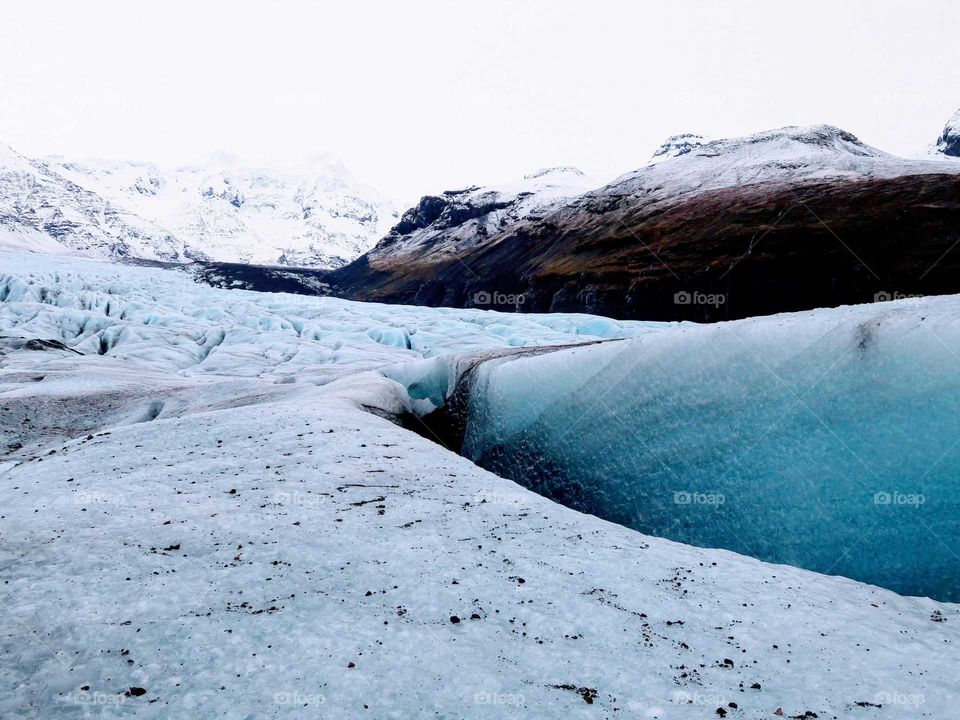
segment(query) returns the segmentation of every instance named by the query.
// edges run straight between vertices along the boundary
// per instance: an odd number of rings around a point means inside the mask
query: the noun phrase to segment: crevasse
[[[485,362],[471,372],[462,452],[480,465],[572,507],[648,533],[701,546],[725,548],[765,560],[853,578],[904,593],[957,601],[960,595],[960,511],[960,298],[944,297],[830,309],[706,326],[687,325],[634,339]]]

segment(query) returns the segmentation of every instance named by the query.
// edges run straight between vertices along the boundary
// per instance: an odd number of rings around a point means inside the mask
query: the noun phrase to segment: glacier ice
[[[766,560],[850,577],[908,594],[960,601],[960,468],[960,301],[956,298],[929,298],[746,320],[710,326],[688,326],[631,340],[485,362],[472,372],[463,452],[482,466],[573,507],[648,533],[706,547],[725,548]]]
[[[252,718],[461,716],[481,719],[578,717],[587,708],[594,715],[692,720],[738,704],[729,716],[766,717],[779,706],[787,717],[941,717],[958,702],[954,678],[960,644],[960,606],[897,595],[881,588],[654,537],[561,507],[388,421],[415,406],[423,413],[460,395],[469,376],[490,374],[489,390],[510,393],[512,422],[536,423],[540,412],[614,369],[624,348],[646,352],[670,336],[701,330],[692,326],[602,322],[585,316],[536,316],[376,305],[205,288],[178,271],[0,254],[0,605],[4,610],[0,647],[0,717]],[[523,385],[500,384],[493,371],[528,364],[552,375],[531,375]],[[621,398],[620,388],[602,388],[590,403]],[[534,395],[547,379],[561,383],[551,398]],[[381,342],[407,336],[411,348],[380,342],[367,333],[374,328]],[[640,341],[603,340],[602,334],[641,337]]]

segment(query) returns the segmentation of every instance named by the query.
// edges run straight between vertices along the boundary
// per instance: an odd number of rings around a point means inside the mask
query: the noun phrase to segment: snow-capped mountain
[[[936,144],[936,150],[945,155],[952,157],[960,157],[960,110],[958,110],[947,123],[941,135]]]
[[[512,211],[530,200],[515,189],[508,203],[492,190],[476,189],[423,200],[373,251],[331,275],[331,283],[351,298],[436,305],[470,306],[476,298],[507,297],[512,308],[530,312],[577,311],[640,319],[720,319],[865,301],[880,292],[957,292],[949,249],[960,229],[960,215],[954,199],[960,189],[960,164],[940,158],[906,159],[870,147],[850,133],[828,125],[775,129],[740,138],[704,142],[692,135],[670,138],[647,165],[587,193],[556,194],[532,213]],[[732,300],[712,306],[674,302],[676,292],[696,289]]]
[[[600,184],[574,167],[553,167],[534,172],[513,183],[446,191],[438,196],[424,196],[416,206],[406,211],[399,222],[372,251],[370,255],[412,255],[422,259],[426,255],[447,256],[470,249],[523,220],[538,220],[571,198],[579,196]]]
[[[95,256],[134,257],[159,260],[179,261],[187,258],[183,244],[170,232],[91,190],[69,180],[45,162],[32,160],[0,143],[0,247],[13,247],[35,251]]]
[[[0,223],[10,244],[42,250],[60,249],[77,254],[183,262],[195,260],[328,268],[341,266],[371,247],[397,219],[392,204],[375,191],[357,183],[338,160],[321,154],[297,164],[268,168],[245,164],[235,156],[217,154],[201,164],[168,168],[149,163],[109,161],[75,161],[59,157],[29,159],[6,148],[0,155]]]
[[[902,175],[944,172],[944,165],[932,160],[900,158],[867,145],[850,133],[829,125],[793,126],[763,132],[741,138],[721,139],[699,144],[690,136],[668,139],[654,157],[655,161],[663,152],[669,162],[660,161],[626,174],[592,194],[598,197],[627,194],[668,199],[729,187],[817,180],[897,177]]]

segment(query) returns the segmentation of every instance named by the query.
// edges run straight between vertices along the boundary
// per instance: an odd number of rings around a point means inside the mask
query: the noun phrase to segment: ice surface
[[[851,577],[906,593],[960,601],[960,373],[960,300],[952,297],[913,300],[682,328],[633,340],[485,363],[474,372],[464,453],[485,467],[577,508],[649,533],[707,547],[723,547],[763,559]]]
[[[190,388],[233,380],[320,385],[376,369],[409,386],[417,410],[424,413],[443,403],[457,376],[451,354],[544,345],[558,345],[634,336],[677,326],[668,324],[613,321],[584,315],[535,315],[368,304],[329,298],[215,289],[193,282],[187,272],[117,265],[101,261],[0,253],[0,336],[57,341],[109,376],[116,399],[109,411],[91,410],[83,395],[67,401],[62,394],[74,395],[69,372],[54,383],[62,353],[48,353],[41,369],[34,358],[15,353],[5,361],[10,368],[27,362],[23,377],[33,370],[46,379],[40,388],[31,388],[20,402],[14,390],[0,427],[8,436],[1,446],[18,444],[20,453],[97,428],[126,424],[150,413],[158,396],[173,392],[191,394]],[[22,423],[28,412],[38,413],[37,394],[57,398],[44,406],[42,427]],[[233,394],[254,391],[228,386]],[[57,419],[64,411],[70,416],[67,424]],[[167,401],[168,414],[178,405]],[[109,392],[98,383],[94,392]]]
[[[637,336],[668,324],[621,322],[584,315],[524,315],[475,310],[411,307],[350,302],[331,298],[214,289],[195,284],[186,273],[147,268],[127,268],[87,259],[70,260],[0,253],[0,334],[57,340],[85,354],[100,354],[184,376],[229,376],[289,378],[320,383],[350,373],[448,353]]]
[[[138,717],[171,720],[206,718],[482,718],[635,717],[668,720],[726,717],[798,716],[943,719],[956,707],[960,608],[718,550],[702,549],[644,535],[552,503],[388,421],[413,405],[406,388],[421,378],[424,405],[445,396],[467,356],[515,353],[513,343],[571,343],[614,330],[642,336],[641,346],[688,330],[684,326],[612,325],[582,316],[536,316],[375,306],[313,298],[212,290],[180,273],[86,261],[0,255],[0,608],[0,718]],[[613,341],[591,346],[599,362],[629,344]],[[7,453],[10,439],[24,446]]]

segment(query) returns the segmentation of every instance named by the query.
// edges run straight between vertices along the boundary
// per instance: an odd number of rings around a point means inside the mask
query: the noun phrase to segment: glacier
[[[704,547],[722,547],[769,561],[850,577],[908,594],[960,601],[960,432],[960,302],[953,296],[822,310],[704,326],[690,325],[621,342],[566,349],[551,354],[502,358],[480,364],[471,374],[463,453],[484,467],[568,505],[644,532]]]
[[[958,702],[954,670],[960,662],[960,605],[898,594],[877,586],[642,533],[563,506],[487,470],[402,426],[446,407],[474,375],[511,394],[510,426],[537,422],[542,407],[531,389],[565,378],[550,402],[564,406],[563,389],[577,394],[615,368],[621,351],[661,348],[662,377],[670,364],[692,381],[695,373],[689,345],[710,329],[688,324],[628,323],[581,315],[527,315],[367,304],[322,298],[208,288],[181,271],[77,259],[0,252],[0,607],[0,716],[15,718],[139,717],[146,718],[462,717],[479,718],[635,717],[666,720],[720,717],[944,718]],[[871,307],[894,315],[892,345],[904,354],[922,338],[905,319],[915,305],[946,334],[952,298]],[[497,370],[541,369],[520,387],[497,381]],[[591,404],[625,400],[626,386],[597,389]],[[863,334],[864,352],[888,347],[886,333]],[[733,326],[756,342],[776,326]],[[949,404],[950,385],[937,378],[917,391],[943,391]],[[789,345],[795,352],[816,333],[801,330]],[[853,307],[834,319],[838,327],[866,310]],[[603,436],[604,419],[594,412],[587,427]],[[781,316],[770,320],[789,328],[806,316]],[[765,346],[770,364],[790,353]],[[740,356],[718,341],[716,358]],[[724,376],[704,360],[701,374]],[[571,436],[590,437],[573,419]],[[678,407],[673,423],[690,422]]]

